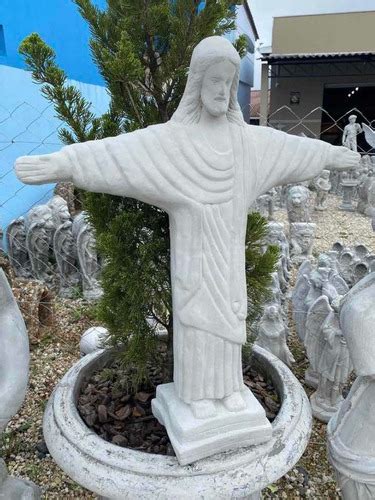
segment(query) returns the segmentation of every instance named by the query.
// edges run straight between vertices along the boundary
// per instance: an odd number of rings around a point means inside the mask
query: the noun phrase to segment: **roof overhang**
[[[346,62],[372,61],[375,60],[375,52],[337,52],[335,53],[308,53],[286,54],[262,54],[261,60],[269,63],[270,64],[295,64],[312,63],[310,62],[319,63]]]

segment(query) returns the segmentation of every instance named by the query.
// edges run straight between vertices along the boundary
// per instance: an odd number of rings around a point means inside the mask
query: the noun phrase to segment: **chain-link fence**
[[[58,134],[61,125],[50,119],[51,106],[39,110],[25,101],[10,111],[0,104],[0,224],[3,229],[2,241],[4,266],[13,283],[15,292],[28,323],[30,335],[36,339],[40,334],[40,329],[46,326],[50,329],[56,318],[56,308],[74,317],[81,313],[85,327],[96,325],[90,314],[90,304],[96,301],[102,294],[100,279],[101,260],[95,249],[95,234],[86,219],[72,185],[68,183],[44,186],[26,186],[16,179],[13,169],[14,160],[21,155],[40,154],[56,151],[62,146]],[[336,119],[322,108],[317,108],[301,117],[289,106],[284,106],[269,114],[267,122],[269,126],[277,128],[289,133],[324,139],[334,144],[351,141],[351,147],[357,147],[362,156],[361,163],[353,176],[356,182],[353,198],[360,211],[364,213],[375,204],[375,186],[372,180],[375,169],[375,152],[367,141],[371,131],[363,134],[362,123],[371,127],[372,123],[355,107]],[[280,189],[273,195],[266,195],[264,214],[268,216],[271,209],[285,209],[286,190]],[[332,184],[331,192],[341,195],[341,182],[339,178],[331,178]],[[352,128],[347,119],[352,115],[356,115],[356,126]],[[255,118],[257,110],[253,107],[251,115]]]

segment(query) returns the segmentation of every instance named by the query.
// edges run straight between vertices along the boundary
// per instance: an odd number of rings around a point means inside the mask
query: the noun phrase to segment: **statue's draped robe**
[[[290,135],[268,128],[230,124],[232,149],[223,154],[212,149],[196,125],[180,125],[173,121],[113,138],[67,146],[59,153],[72,164],[74,185],[89,191],[132,197],[162,208],[169,213],[171,236],[171,273],[174,315],[174,381],[178,396],[186,402],[206,398],[220,399],[243,388],[241,364],[241,346],[246,339],[245,324],[247,305],[245,266],[245,238],[248,210],[256,198],[276,185],[299,182],[318,175],[326,165],[330,145],[319,141]]]

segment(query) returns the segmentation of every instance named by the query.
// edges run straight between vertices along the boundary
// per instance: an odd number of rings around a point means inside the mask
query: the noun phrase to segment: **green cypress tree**
[[[82,16],[88,23],[91,34],[90,46],[93,58],[107,86],[111,100],[108,112],[102,116],[96,117],[89,103],[76,88],[68,83],[66,73],[56,64],[54,51],[35,32],[25,39],[19,48],[36,83],[41,84],[41,92],[54,106],[57,116],[67,125],[58,132],[63,143],[68,144],[111,136],[169,120],[178,105],[186,83],[187,71],[193,49],[198,42],[207,36],[227,34],[235,28],[235,5],[243,2],[227,0],[206,0],[204,9],[200,9],[201,0],[107,0],[107,9],[99,10],[91,0],[74,0]],[[135,384],[143,378],[147,362],[155,355],[156,330],[146,319],[152,318],[167,329],[170,353],[173,341],[168,216],[162,210],[135,200],[102,194],[82,193],[83,202],[96,232],[98,248],[106,263],[102,275],[104,295],[98,307],[98,316],[110,329],[110,345],[122,346],[118,353],[125,366],[131,363],[136,368]],[[253,216],[251,224],[256,238],[251,238],[250,251],[253,263],[249,268],[249,282],[255,287],[251,299],[254,313],[258,313],[273,263],[273,253],[260,256],[256,236],[264,232],[264,221]],[[246,39],[241,37],[234,43],[241,56],[246,52]]]

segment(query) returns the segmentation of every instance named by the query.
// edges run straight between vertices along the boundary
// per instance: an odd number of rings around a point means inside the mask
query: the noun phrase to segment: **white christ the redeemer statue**
[[[300,182],[315,177],[325,168],[350,169],[358,164],[360,156],[344,147],[334,147],[322,141],[289,135],[271,128],[250,126],[244,122],[237,100],[240,64],[240,57],[229,41],[219,37],[209,37],[199,43],[193,52],[186,88],[178,109],[169,122],[111,138],[66,146],[59,152],[41,156],[21,157],[16,161],[16,173],[24,183],[35,184],[71,180],[77,187],[94,192],[131,197],[162,208],[169,214],[171,239],[171,273],[174,319],[174,389],[179,398],[188,405],[197,419],[215,417],[218,400],[230,413],[244,410],[241,347],[246,340],[245,325],[247,313],[247,299],[245,269],[245,238],[248,210],[258,196],[278,185]]]

